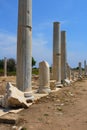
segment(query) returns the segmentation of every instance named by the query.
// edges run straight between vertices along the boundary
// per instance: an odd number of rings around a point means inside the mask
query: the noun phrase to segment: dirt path
[[[70,87],[66,87],[62,89],[58,92],[54,93],[52,93],[48,96],[44,98],[40,99],[40,101],[38,101],[34,104],[28,109],[25,110],[20,113],[19,112],[20,119],[21,117],[20,124],[26,128],[26,130],[87,130],[87,80],[82,80],[84,81],[79,81],[75,83]],[[0,130],[9,130],[13,127],[11,126],[9,126],[1,124],[0,126]]]

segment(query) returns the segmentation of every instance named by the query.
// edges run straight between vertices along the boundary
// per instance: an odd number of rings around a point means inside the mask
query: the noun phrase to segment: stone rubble
[[[13,107],[14,108],[22,107],[23,108],[28,108],[28,103],[26,102],[26,98],[24,96],[24,92],[23,92],[19,90],[15,87],[9,82],[8,84],[7,82],[6,91],[6,95],[5,93],[4,98],[3,96],[0,100],[0,105],[5,108]]]

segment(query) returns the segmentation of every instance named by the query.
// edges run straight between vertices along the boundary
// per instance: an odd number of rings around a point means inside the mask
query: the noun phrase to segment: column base
[[[26,98],[26,102],[29,102],[27,103],[32,102],[34,101],[34,96],[32,95],[32,91],[28,92],[24,92],[24,97]]]
[[[48,94],[52,91],[51,90],[50,88],[39,88],[38,91],[38,93],[44,94]]]
[[[56,82],[55,84],[57,88],[62,88],[64,86],[60,83],[62,82]]]

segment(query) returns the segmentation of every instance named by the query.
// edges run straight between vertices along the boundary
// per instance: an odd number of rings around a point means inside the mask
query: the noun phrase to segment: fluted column
[[[66,31],[61,31],[61,80],[64,81],[62,80],[66,79]]]
[[[53,25],[53,79],[60,83],[61,83],[61,38],[60,27],[60,23],[58,22],[54,22]]]
[[[86,71],[86,59],[84,62],[84,74],[85,76],[87,72]]]
[[[7,59],[8,58],[4,57],[4,75],[6,78],[7,74]]]
[[[82,76],[82,71],[81,62],[79,62],[79,77]]]
[[[32,59],[32,0],[19,0],[18,18],[18,31],[17,46],[17,87],[22,91],[26,92],[25,95],[25,96],[29,96],[29,92],[33,91],[32,90],[31,83],[32,65],[32,61],[31,63]]]

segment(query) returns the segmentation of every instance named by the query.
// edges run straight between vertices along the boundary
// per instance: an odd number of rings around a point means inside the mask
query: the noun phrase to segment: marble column
[[[79,62],[79,77],[82,76],[82,71],[81,62]]]
[[[66,64],[66,78],[69,80],[71,80],[71,69],[69,65],[68,64],[67,62]]]
[[[43,61],[39,63],[39,88],[38,92],[41,93],[49,93],[50,91],[50,73],[49,64],[45,61]]]
[[[65,81],[63,80],[66,79],[66,31],[61,31],[61,81]]]
[[[86,75],[86,59],[84,62],[84,75]]]
[[[73,69],[71,69],[71,80],[75,81],[73,80],[75,80],[75,73]]]
[[[53,80],[56,80],[57,83],[61,83],[61,38],[60,27],[60,23],[58,22],[54,22],[53,25]]]
[[[6,78],[7,74],[7,59],[8,58],[4,57],[4,75]]]
[[[86,73],[86,77],[87,75],[87,64],[85,69]]]
[[[25,92],[25,97],[30,96],[31,96],[32,92],[31,82],[32,70],[32,0],[19,0],[18,15],[18,30],[17,47],[17,85],[18,89]]]

